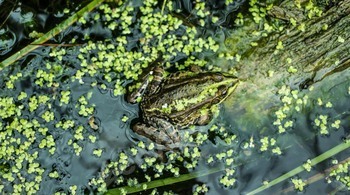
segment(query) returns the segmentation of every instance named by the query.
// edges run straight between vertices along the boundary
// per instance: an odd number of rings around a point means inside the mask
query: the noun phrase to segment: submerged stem
[[[283,181],[292,177],[301,172],[305,170],[302,164],[296,168],[286,173],[270,182],[266,185],[261,186],[258,188],[248,193],[247,194],[247,195],[251,195],[256,194]],[[349,148],[350,146],[350,141],[346,141],[346,142],[340,144],[327,151],[320,155],[316,157],[311,160],[311,166],[313,166],[337,154]]]

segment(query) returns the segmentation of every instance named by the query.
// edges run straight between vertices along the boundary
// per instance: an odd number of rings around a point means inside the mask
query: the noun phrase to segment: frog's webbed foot
[[[171,139],[173,143],[178,143],[180,141],[180,137],[179,136],[178,131],[173,124],[172,124],[168,121],[164,119],[158,118],[154,118],[152,119],[155,124],[157,124],[157,126],[160,131],[165,133],[169,139]]]
[[[166,138],[168,137],[165,132],[163,132],[152,126],[147,126],[146,124],[140,123],[138,123],[133,126],[133,131],[136,132],[136,133],[146,137],[159,144],[165,145],[172,144],[172,140]]]
[[[161,125],[158,127],[148,126],[145,124],[141,123],[137,123],[133,126],[133,130],[137,133],[146,137],[159,144],[167,146],[172,145],[178,142],[179,142],[179,137],[177,132],[174,127],[174,126],[171,125],[170,129],[162,128]]]

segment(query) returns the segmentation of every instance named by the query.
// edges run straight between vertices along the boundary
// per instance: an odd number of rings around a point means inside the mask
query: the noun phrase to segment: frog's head
[[[216,91],[215,96],[213,103],[216,104],[220,103],[223,101],[235,90],[239,83],[239,79],[237,77],[230,75],[222,73],[214,73],[212,77],[213,81],[211,85],[208,86],[208,89],[212,89]]]

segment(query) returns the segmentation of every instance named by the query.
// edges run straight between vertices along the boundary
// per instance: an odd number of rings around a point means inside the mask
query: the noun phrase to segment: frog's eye
[[[223,80],[224,79],[223,75],[220,74],[220,73],[217,73],[213,74],[213,79],[215,82],[219,82]]]
[[[226,95],[228,90],[228,88],[224,85],[222,85],[218,87],[218,92],[219,90],[220,95]]]

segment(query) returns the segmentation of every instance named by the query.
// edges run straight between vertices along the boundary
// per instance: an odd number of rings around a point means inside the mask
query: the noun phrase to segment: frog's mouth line
[[[223,81],[215,83],[215,84],[210,85],[210,87],[211,89],[216,88],[220,88],[220,86],[226,86],[227,88],[226,94],[225,96],[227,97],[222,98],[222,100],[218,103],[220,103],[228,97],[226,96],[228,96],[236,89],[238,84],[239,84],[239,79],[235,78],[229,78],[231,79],[227,79]]]
[[[234,85],[233,86],[232,85],[228,91],[228,95],[229,95],[236,89],[240,82],[240,80],[238,79],[233,79],[232,83],[230,83]]]
[[[239,82],[238,79],[231,79],[229,80],[224,82],[218,83],[218,86],[222,86],[224,84],[228,85],[226,84],[229,83],[234,85],[230,87],[229,86],[224,98],[217,98],[223,94],[221,94],[217,95],[202,102],[193,106],[193,107],[188,108],[185,110],[177,112],[178,113],[171,114],[171,117],[175,118],[185,114],[195,109],[198,109],[206,104],[210,104],[211,102],[217,100],[215,99],[220,99],[220,101],[212,104],[219,104],[225,100],[236,88],[237,87]]]

